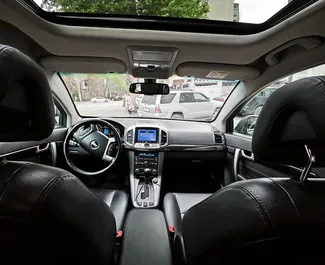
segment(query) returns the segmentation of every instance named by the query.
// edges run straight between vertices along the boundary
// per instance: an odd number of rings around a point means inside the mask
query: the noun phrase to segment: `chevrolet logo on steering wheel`
[[[93,149],[97,149],[99,147],[99,143],[95,140],[94,140],[90,142],[90,147]]]

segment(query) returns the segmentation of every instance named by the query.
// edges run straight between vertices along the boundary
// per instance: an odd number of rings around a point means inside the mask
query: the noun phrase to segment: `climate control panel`
[[[135,177],[154,177],[158,175],[158,156],[159,156],[158,152],[135,152],[135,158],[134,173]]]

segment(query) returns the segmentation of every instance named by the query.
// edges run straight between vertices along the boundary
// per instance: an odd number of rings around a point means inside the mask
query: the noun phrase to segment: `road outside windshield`
[[[156,80],[160,83],[167,83],[170,87],[170,93],[167,95],[156,95],[150,96],[146,95],[130,94],[128,90],[130,83],[143,82],[143,79],[138,79],[126,74],[86,74],[60,73],[79,113],[83,116],[102,117],[117,117],[171,119],[186,120],[209,121],[213,120],[223,105],[228,96],[236,85],[238,81],[233,81],[174,76],[166,80]]]

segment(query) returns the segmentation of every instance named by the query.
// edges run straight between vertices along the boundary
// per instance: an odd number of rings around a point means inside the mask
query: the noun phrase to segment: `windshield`
[[[156,95],[150,96],[146,95],[132,94],[128,93],[128,88],[131,83],[143,82],[143,79],[139,79],[127,74],[91,74],[61,73],[62,78],[73,100],[78,111],[82,116],[101,117],[127,117],[167,119],[195,120],[200,121],[212,121],[220,110],[231,91],[237,85],[238,81],[233,81],[174,76],[166,80],[156,80],[160,83],[167,83],[170,87],[170,93],[167,95]]]
[[[34,0],[36,4],[40,6],[43,10],[50,12],[60,12],[91,13],[115,15],[150,16],[169,18],[182,18],[205,19],[220,21],[229,21],[251,23],[263,23],[291,2],[293,0],[215,0],[127,0],[120,0],[118,1],[110,0]]]

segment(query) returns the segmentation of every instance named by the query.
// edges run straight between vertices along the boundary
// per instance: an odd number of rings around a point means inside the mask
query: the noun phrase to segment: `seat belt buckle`
[[[121,246],[122,242],[123,232],[124,231],[120,230],[118,231],[117,231],[116,235],[116,239],[114,252],[114,256],[115,264],[118,264],[119,262],[119,255],[121,251]]]
[[[120,230],[118,232],[117,230],[116,238],[121,238],[123,236],[123,232],[124,231]]]
[[[170,225],[168,227],[169,232],[173,234],[175,233],[175,231],[174,226]]]

